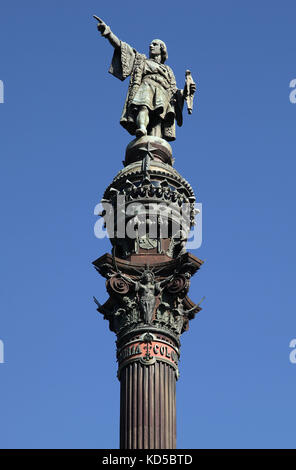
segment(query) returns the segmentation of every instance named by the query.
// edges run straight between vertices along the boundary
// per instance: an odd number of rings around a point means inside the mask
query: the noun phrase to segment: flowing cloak
[[[176,81],[173,72],[169,66],[158,63],[152,59],[148,59],[145,55],[139,53],[125,42],[121,41],[120,48],[115,48],[109,72],[117,78],[123,81],[129,76],[131,76],[127,95],[120,120],[120,124],[132,135],[135,135],[136,127],[136,114],[137,107],[144,105],[148,107],[153,120],[153,115],[160,116],[162,123],[162,137],[168,141],[175,140],[176,136],[175,131],[175,118],[178,125],[182,126],[182,113],[184,101],[183,92],[176,87]]]

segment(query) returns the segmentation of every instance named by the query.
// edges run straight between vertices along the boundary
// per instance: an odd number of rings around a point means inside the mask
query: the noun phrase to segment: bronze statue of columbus
[[[182,114],[185,99],[188,105],[188,112],[191,113],[193,96],[196,90],[196,86],[188,70],[186,74],[186,83],[183,91],[177,88],[174,74],[171,68],[165,64],[168,57],[167,49],[165,43],[157,38],[152,41],[149,48],[149,59],[128,44],[120,40],[102,20],[94,15],[98,23],[97,27],[103,37],[107,38],[110,43],[114,48],[114,52],[109,72],[117,78],[123,81],[130,75],[130,83],[121,118],[119,123],[132,135],[136,135],[137,138],[147,135],[163,138],[167,141],[172,141],[176,139],[175,120],[180,127],[182,123]],[[191,103],[189,108],[189,99]]]

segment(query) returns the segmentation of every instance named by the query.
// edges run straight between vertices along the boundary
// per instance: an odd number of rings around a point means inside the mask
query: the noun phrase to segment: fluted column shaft
[[[176,371],[171,365],[165,362],[157,361],[153,364],[149,365],[143,365],[139,360],[126,365],[121,371],[120,376],[121,387],[120,398],[120,449],[172,449],[176,448]]]

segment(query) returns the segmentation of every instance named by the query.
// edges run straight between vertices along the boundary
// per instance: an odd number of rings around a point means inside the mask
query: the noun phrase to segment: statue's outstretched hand
[[[105,36],[111,32],[110,27],[101,19],[98,16],[94,15],[93,16],[98,22],[97,28],[99,32],[100,32],[102,36]]]

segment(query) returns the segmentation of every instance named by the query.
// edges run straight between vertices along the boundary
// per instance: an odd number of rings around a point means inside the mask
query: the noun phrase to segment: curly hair
[[[168,54],[166,45],[162,40],[158,39],[155,39],[151,42],[156,41],[158,41],[160,43],[161,55],[161,63],[164,63],[168,58]]]

